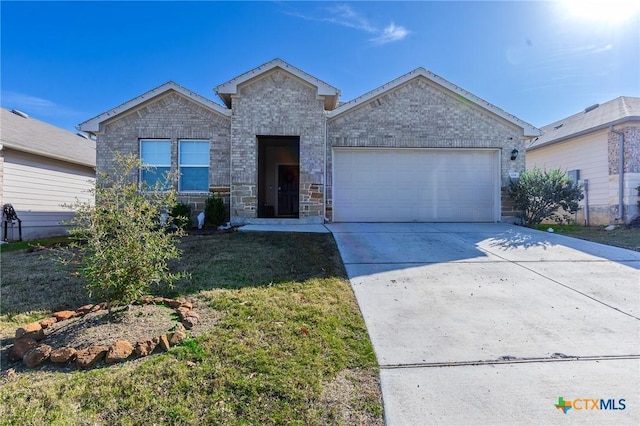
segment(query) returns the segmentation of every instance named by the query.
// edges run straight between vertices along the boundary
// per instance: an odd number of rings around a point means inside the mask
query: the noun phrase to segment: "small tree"
[[[114,306],[128,305],[144,294],[148,293],[152,285],[166,283],[170,285],[185,274],[169,272],[167,260],[179,258],[181,253],[174,244],[183,233],[182,229],[170,230],[173,218],[168,214],[176,203],[176,193],[168,184],[172,176],[167,176],[153,187],[139,186],[135,177],[139,169],[147,169],[137,157],[116,154],[113,174],[100,172],[93,192],[95,196],[95,207],[89,203],[75,203],[76,214],[70,234],[75,240],[67,254],[72,253],[79,266],[79,270],[86,280],[86,288],[90,297],[96,297],[106,301],[110,315]],[[67,263],[72,259],[65,257]]]
[[[523,172],[518,181],[512,181],[509,187],[509,196],[514,199],[515,208],[520,211],[520,217],[525,225],[529,226],[538,224],[549,217],[561,222],[568,219],[578,210],[578,203],[583,197],[583,189],[564,172],[558,169],[546,170],[535,168],[530,171]],[[558,212],[561,208],[562,212]]]
[[[212,192],[205,202],[205,221],[217,227],[223,224],[226,218],[226,211],[223,199],[214,192]]]

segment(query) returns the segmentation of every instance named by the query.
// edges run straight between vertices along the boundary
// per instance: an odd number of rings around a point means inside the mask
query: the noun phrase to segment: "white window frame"
[[[178,140],[178,169],[179,173],[178,192],[181,193],[208,193],[210,185],[210,174],[211,170],[210,157],[211,141],[207,139],[189,139],[183,138]],[[205,189],[191,190],[182,190],[182,168],[207,168],[207,186]],[[190,142],[207,143],[207,150],[206,161],[201,164],[182,164],[181,159],[182,142]]]
[[[140,138],[139,141],[139,158],[143,165],[148,166],[154,168],[162,167],[163,168],[168,168],[170,172],[172,168],[171,159],[172,142],[171,139],[153,138]],[[146,162],[142,157],[142,146],[144,142],[160,142],[169,143],[169,154],[168,163],[162,163],[154,164]],[[139,182],[141,186],[146,183],[143,179],[143,174],[144,170],[140,168],[139,173]]]

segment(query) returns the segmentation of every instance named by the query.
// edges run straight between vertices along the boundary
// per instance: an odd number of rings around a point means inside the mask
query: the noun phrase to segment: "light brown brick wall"
[[[501,150],[501,176],[503,217],[511,216],[511,210],[504,188],[509,182],[509,171],[522,173],[525,168],[525,144],[523,140],[523,130],[475,105],[469,101],[436,86],[420,75],[396,89],[344,113],[328,120],[327,130],[329,147],[444,148],[496,148]],[[327,192],[328,204],[331,204],[331,166],[329,155]],[[519,155],[515,161],[510,160],[512,148],[519,149]]]
[[[172,140],[172,169],[176,170],[178,166],[178,139],[201,139],[210,141],[210,162],[209,179],[210,187],[228,188],[230,183],[229,152],[230,119],[208,109],[175,92],[169,92],[131,111],[126,115],[104,123],[101,127],[97,140],[97,171],[109,171],[113,164],[115,152],[139,154],[139,140],[149,138],[168,139]],[[192,206],[192,212],[195,217],[204,207],[204,201],[209,194],[179,194],[179,200],[188,203]],[[139,179],[136,175],[132,179]]]
[[[323,100],[316,95],[318,90],[279,68],[252,81],[248,81],[238,88],[238,94],[232,98],[233,119],[231,126],[231,214],[234,222],[241,223],[258,216],[257,198],[258,176],[257,157],[258,151],[257,147],[258,136],[299,136],[300,146],[300,218],[306,218],[322,220],[324,191],[323,184],[324,162],[324,127]]]

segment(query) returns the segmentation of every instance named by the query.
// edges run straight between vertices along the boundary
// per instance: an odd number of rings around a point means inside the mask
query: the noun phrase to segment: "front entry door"
[[[277,216],[298,217],[299,211],[299,165],[278,165],[278,197]]]

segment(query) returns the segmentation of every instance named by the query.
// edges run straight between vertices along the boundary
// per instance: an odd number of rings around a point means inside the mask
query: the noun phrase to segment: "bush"
[[[193,222],[191,216],[191,207],[187,204],[179,202],[172,208],[170,215],[173,220],[173,222],[178,228],[183,229],[188,229],[193,226]]]
[[[514,199],[515,208],[520,211],[520,217],[524,225],[529,226],[538,224],[545,219],[551,218],[560,223],[570,220],[572,215],[578,210],[578,203],[583,197],[582,187],[572,181],[566,173],[558,169],[546,170],[535,168],[530,171],[523,172],[518,181],[512,181],[509,187],[509,196]]]
[[[75,203],[76,215],[72,222],[71,236],[75,241],[60,259],[66,263],[75,262],[79,263],[79,271],[86,280],[86,288],[90,297],[96,297],[107,302],[110,314],[113,306],[129,305],[142,295],[149,293],[151,286],[163,283],[170,284],[185,275],[169,272],[167,260],[179,258],[181,253],[176,246],[177,240],[184,232],[179,229],[171,233],[172,217],[163,223],[160,219],[162,214],[171,210],[176,205],[176,194],[169,184],[171,177],[151,188],[139,185],[132,177],[137,175],[137,170],[145,167],[137,157],[117,154],[115,159],[114,174],[100,172],[94,191],[96,206],[86,203]]]
[[[226,210],[223,199],[215,193],[211,193],[207,199],[205,203],[205,221],[217,227],[221,225],[225,222],[226,216]]]

